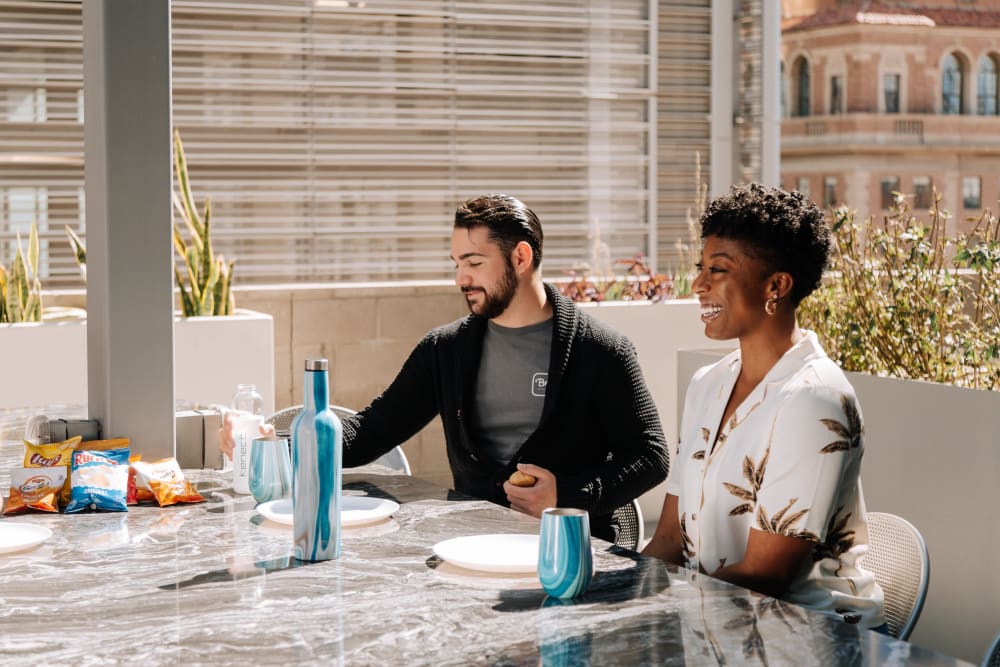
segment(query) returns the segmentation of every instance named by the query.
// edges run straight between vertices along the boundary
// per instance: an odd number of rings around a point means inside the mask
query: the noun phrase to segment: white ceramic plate
[[[34,547],[51,537],[53,531],[40,525],[25,523],[0,521],[0,553],[14,552]]]
[[[537,571],[539,535],[521,534],[488,534],[454,538],[435,544],[432,549],[436,555],[451,564],[474,570],[505,573],[528,573]]]
[[[341,505],[341,527],[348,527],[369,524],[389,517],[399,509],[399,505],[395,501],[367,496],[342,496]],[[281,524],[292,525],[293,521],[293,511],[291,499],[280,499],[261,504],[255,509],[267,519]]]

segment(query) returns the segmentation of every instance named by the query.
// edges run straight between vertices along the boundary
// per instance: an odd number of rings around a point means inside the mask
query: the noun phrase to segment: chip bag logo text
[[[60,460],[60,456],[56,456],[52,458],[46,458],[37,453],[33,453],[29,458],[30,463],[42,467],[50,467],[58,464]]]

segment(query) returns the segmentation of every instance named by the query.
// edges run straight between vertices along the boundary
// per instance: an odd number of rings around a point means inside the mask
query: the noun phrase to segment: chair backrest
[[[869,511],[867,518],[869,537],[869,551],[860,561],[859,565],[874,575],[884,594],[886,619],[890,636],[905,640],[909,637],[920,615],[927,593],[929,577],[929,557],[925,543],[920,533],[911,523],[896,515]]]
[[[374,461],[374,463],[387,467],[406,475],[411,475],[410,465],[401,447],[397,446]],[[304,405],[296,405],[276,412],[266,419],[267,423],[272,424],[277,432],[284,431],[289,431],[293,420],[303,409]],[[340,417],[347,417],[356,414],[355,410],[335,405],[329,407]]]
[[[634,500],[629,503],[618,508],[612,512],[611,525],[615,534],[614,545],[634,551],[638,551],[643,545],[644,537],[644,520],[638,500]]]
[[[980,667],[1000,667],[1000,632],[994,638],[990,646],[987,650]]]

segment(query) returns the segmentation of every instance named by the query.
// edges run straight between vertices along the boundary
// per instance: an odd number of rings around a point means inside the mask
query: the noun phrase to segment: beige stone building
[[[996,210],[1000,189],[1000,120],[998,100],[998,74],[1000,70],[1000,0],[960,0],[929,2],[837,0],[784,0],[782,7],[782,185],[806,192],[822,206],[847,204],[864,216],[886,213],[894,190],[908,195],[915,210],[928,209],[934,188],[943,195],[943,207],[952,212],[951,228],[969,229],[969,217],[987,207]]]

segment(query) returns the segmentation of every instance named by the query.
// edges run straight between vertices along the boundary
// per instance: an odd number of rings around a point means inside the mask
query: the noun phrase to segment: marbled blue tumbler
[[[538,576],[543,588],[551,597],[570,598],[583,594],[589,586],[593,575],[593,559],[590,541],[589,516],[586,510],[570,508],[549,508],[542,512],[539,545]]]

